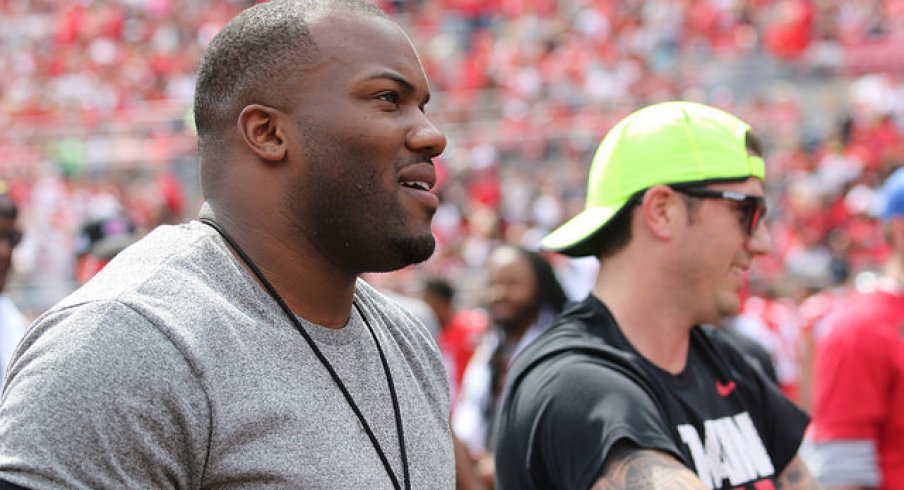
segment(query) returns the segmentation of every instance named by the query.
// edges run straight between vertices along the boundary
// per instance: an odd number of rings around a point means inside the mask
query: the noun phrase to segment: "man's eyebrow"
[[[414,85],[402,76],[392,71],[382,71],[374,74],[367,78],[369,80],[384,79],[388,79],[393,81],[401,86],[405,92],[410,93],[416,92],[416,89]],[[430,92],[427,92],[421,104],[426,105],[429,101],[431,97]]]

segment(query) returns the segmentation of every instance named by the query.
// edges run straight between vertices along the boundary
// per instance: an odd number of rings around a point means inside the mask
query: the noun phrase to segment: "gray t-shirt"
[[[212,229],[196,221],[185,225],[161,227],[119,255],[91,281],[40,317],[17,349],[0,404],[0,479],[32,488],[234,488],[389,489],[393,486],[376,452],[346,400],[305,341],[272,298],[263,291]],[[434,340],[412,315],[359,279],[354,300],[374,331],[387,359],[399,400],[413,489],[454,488],[454,462],[448,420],[449,403],[446,374]],[[374,341],[355,308],[345,328],[331,329],[301,321],[348,388],[381,445],[398,479],[402,480],[402,466],[395,421],[385,375]]]

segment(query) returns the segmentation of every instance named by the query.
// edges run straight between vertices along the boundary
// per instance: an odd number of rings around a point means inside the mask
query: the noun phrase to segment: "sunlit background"
[[[817,300],[837,286],[857,282],[867,288],[886,251],[871,213],[876,185],[904,160],[904,0],[399,0],[378,3],[403,25],[419,49],[435,94],[428,111],[451,141],[440,162],[442,207],[434,221],[439,250],[428,262],[397,273],[373,277],[379,287],[412,294],[427,274],[449,278],[459,289],[460,307],[478,307],[482,265],[490,248],[502,241],[535,246],[539,238],[583,206],[585,178],[592,153],[604,133],[616,120],[644,104],[680,97],[726,108],[751,122],[766,144],[769,179],[769,222],[776,253],[761,261],[752,277],[745,311],[772,323],[779,338],[793,340],[821,310]],[[188,0],[74,1],[0,0],[0,175],[22,207],[25,237],[14,258],[16,272],[8,293],[29,316],[37,315],[91,274],[84,261],[99,239],[85,232],[88,224],[109,223],[101,235],[133,239],[159,224],[191,219],[201,202],[190,108],[197,64],[208,41],[229,18],[253,2]],[[572,297],[586,294],[594,263],[551,257]]]

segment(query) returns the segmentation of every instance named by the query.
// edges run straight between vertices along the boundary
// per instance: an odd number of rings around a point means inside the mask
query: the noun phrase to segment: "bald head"
[[[289,95],[286,91],[298,73],[318,59],[318,49],[309,26],[310,20],[320,14],[337,11],[387,17],[383,11],[364,0],[272,0],[247,9],[229,22],[212,40],[200,65],[194,103],[194,115],[199,137],[199,147],[203,156],[208,144],[217,141],[224,131],[234,125],[240,112],[245,106],[255,103],[277,106]]]

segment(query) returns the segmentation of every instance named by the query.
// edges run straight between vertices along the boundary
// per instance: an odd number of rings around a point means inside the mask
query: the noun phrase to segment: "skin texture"
[[[809,471],[807,467],[799,457],[795,457],[780,475],[777,481],[776,488],[780,490],[788,490],[817,489],[822,488]]]
[[[481,475],[477,471],[477,467],[470,455],[465,445],[453,435],[453,441],[456,463],[456,490],[485,490],[491,487],[492,483],[486,483]]]
[[[424,111],[430,94],[427,79],[411,42],[396,24],[386,18],[354,12],[328,11],[307,20],[318,50],[318,59],[302,67],[286,66],[285,73],[295,90],[262,96],[267,100],[281,101],[275,105],[249,104],[240,113],[234,129],[223,134],[223,146],[211,146],[211,155],[202,154],[202,167],[217,165],[216,179],[209,179],[204,194],[216,218],[258,265],[296,314],[323,326],[342,328],[349,318],[356,277],[365,272],[393,270],[427,259],[435,248],[430,226],[438,201],[433,193],[402,184],[416,180],[431,188],[435,182],[433,159],[445,149],[446,138],[430,121]]]
[[[655,490],[703,490],[707,487],[697,479],[696,475],[670,455],[659,451],[643,450],[629,444],[622,443],[612,450],[604,468],[603,473],[591,489],[596,490],[644,489]]]
[[[745,278],[754,258],[768,254],[771,249],[771,243],[766,226],[760,226],[751,238],[744,229],[745,215],[740,204],[728,201],[713,199],[701,199],[694,202],[692,211],[688,212],[688,230],[677,243],[683,260],[676,262],[676,271],[686,279],[681,300],[687,301],[688,309],[694,316],[695,323],[716,323],[725,317],[736,314],[740,307],[739,292],[744,283]],[[757,179],[749,179],[745,182],[707,186],[716,190],[729,190],[757,196],[764,196],[763,184]]]
[[[592,488],[594,490],[628,490],[633,489],[666,490],[702,490],[707,488],[694,473],[669,454],[658,451],[641,449],[629,443],[622,442],[618,444],[611,452],[604,466],[604,471]],[[821,489],[799,457],[795,457],[777,479],[775,488],[783,490]]]

